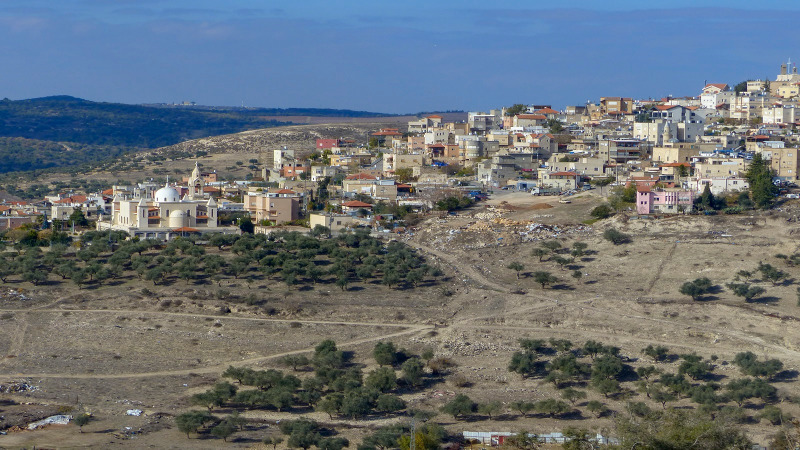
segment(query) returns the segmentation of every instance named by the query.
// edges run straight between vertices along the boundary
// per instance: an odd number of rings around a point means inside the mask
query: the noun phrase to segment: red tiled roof
[[[516,116],[519,119],[540,120],[544,120],[548,119],[543,115],[537,114],[520,114]]]
[[[540,114],[558,114],[559,112],[550,108],[542,108],[544,109],[536,110],[535,113]]]
[[[724,83],[710,83],[706,85],[705,88],[707,88],[711,86],[716,87],[722,90],[723,90],[728,87],[728,85]]]
[[[220,192],[220,189],[215,187],[205,186],[203,189],[204,194],[206,192],[210,193],[215,192]]]
[[[74,196],[66,197],[55,202],[53,203],[81,203],[86,201],[87,197],[83,195],[76,195]]]
[[[666,110],[678,107],[678,105],[658,105],[657,104],[656,109],[661,110]]]
[[[637,192],[651,192],[651,189],[649,185],[637,185],[636,188]]]
[[[107,189],[102,191],[102,195],[113,195],[113,188],[109,189]]]
[[[436,118],[441,119],[442,117],[443,116],[435,115],[430,115],[425,118]]]
[[[295,194],[296,192],[290,189],[281,189],[277,191],[277,194]]]
[[[342,204],[343,207],[354,208],[372,208],[372,205],[364,202],[358,201],[350,201]]]
[[[577,173],[573,172],[553,172],[555,173],[550,173],[549,176],[570,176],[572,177],[577,176]]]
[[[194,228],[188,227],[182,227],[171,230],[174,232],[199,232],[199,230]]]
[[[669,163],[661,164],[660,167],[681,167],[679,166],[691,167],[691,164],[687,162],[682,162],[684,163]]]

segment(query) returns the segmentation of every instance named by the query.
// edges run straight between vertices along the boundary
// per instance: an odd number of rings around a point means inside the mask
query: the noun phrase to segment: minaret
[[[662,145],[666,145],[667,143],[672,141],[673,137],[671,132],[670,123],[668,122],[664,122],[664,129],[662,135]]]
[[[189,179],[188,185],[189,189],[188,195],[191,200],[199,199],[203,198],[203,190],[204,182],[201,176],[198,163],[196,162],[195,168],[193,170]]]

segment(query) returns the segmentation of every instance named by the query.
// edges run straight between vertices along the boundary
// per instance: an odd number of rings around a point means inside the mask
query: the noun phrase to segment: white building
[[[179,192],[175,187],[167,185],[156,191],[153,198],[139,197],[125,199],[115,196],[112,202],[110,221],[97,221],[97,230],[115,230],[124,231],[135,237],[167,240],[189,233],[209,233],[213,232],[238,233],[238,227],[218,227],[218,206],[213,197],[205,198],[203,192],[204,182],[196,165],[189,180],[187,192],[182,199]]]

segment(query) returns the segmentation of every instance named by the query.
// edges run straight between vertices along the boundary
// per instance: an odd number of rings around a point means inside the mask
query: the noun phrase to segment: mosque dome
[[[180,197],[178,191],[170,187],[166,186],[156,191],[155,196],[155,202],[180,202]]]

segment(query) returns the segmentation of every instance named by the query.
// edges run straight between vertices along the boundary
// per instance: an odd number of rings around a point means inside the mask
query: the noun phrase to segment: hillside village
[[[263,159],[249,161],[254,174],[243,180],[219,180],[214,167],[197,167],[192,176],[162,184],[144,181],[128,186],[110,186],[101,192],[64,192],[41,199],[3,198],[0,207],[0,229],[13,229],[26,223],[65,227],[76,208],[100,229],[120,229],[139,236],[165,239],[182,232],[236,232],[231,221],[208,220],[209,201],[225,218],[232,213],[237,221],[246,213],[256,225],[321,225],[335,230],[347,227],[367,227],[380,231],[402,231],[406,224],[401,220],[407,213],[458,207],[460,199],[479,200],[492,190],[518,190],[540,195],[563,195],[609,185],[635,187],[637,214],[688,213],[707,187],[714,196],[733,196],[750,189],[746,174],[755,154],[773,171],[775,184],[787,188],[798,182],[800,134],[796,133],[800,80],[796,65],[782,64],[776,79],[747,81],[733,86],[723,83],[708,83],[693,97],[642,99],[602,96],[599,101],[556,111],[549,105],[515,105],[485,112],[469,112],[466,122],[444,122],[441,116],[429,115],[407,123],[407,129],[383,128],[372,131],[368,143],[345,137],[316,139],[314,149],[262,149]],[[186,209],[184,218],[172,217],[157,194],[161,188],[169,189],[178,202],[203,203]],[[147,206],[147,220],[131,222],[130,211]]]
[[[355,449],[468,448],[623,448],[641,436],[691,428],[702,448],[789,448],[800,439],[799,363],[800,249],[795,243],[800,218],[798,179],[800,73],[788,62],[773,80],[705,84],[694,97],[647,99],[611,97],[557,111],[552,105],[518,104],[465,114],[465,120],[444,120],[453,113],[423,114],[404,124],[369,124],[358,136],[321,134],[302,142],[237,149],[195,141],[134,156],[156,176],[104,184],[108,177],[92,181],[103,189],[66,189],[52,181],[44,198],[27,197],[21,189],[0,191],[0,394],[0,435],[14,446],[32,445],[281,448]]]

